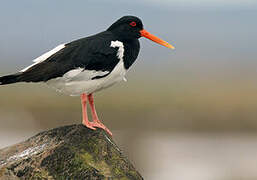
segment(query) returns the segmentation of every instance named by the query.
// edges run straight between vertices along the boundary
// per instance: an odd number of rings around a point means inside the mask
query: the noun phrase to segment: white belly
[[[119,62],[109,75],[106,76],[102,78],[96,79],[91,80],[92,76],[100,75],[104,75],[106,73],[104,72],[88,71],[88,70],[80,72],[73,71],[71,76],[71,72],[67,72],[63,77],[58,78],[47,81],[47,84],[60,92],[73,96],[77,96],[83,93],[85,93],[89,94],[104,89],[113,85],[114,84],[123,80],[125,80],[125,75],[127,71],[124,67],[124,65],[123,61],[119,61]]]

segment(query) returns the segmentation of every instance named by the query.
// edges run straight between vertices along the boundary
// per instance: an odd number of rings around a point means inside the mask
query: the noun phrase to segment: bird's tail
[[[0,77],[0,85],[10,84],[20,82],[21,80],[20,78],[22,73],[17,73],[15,74],[9,75]]]

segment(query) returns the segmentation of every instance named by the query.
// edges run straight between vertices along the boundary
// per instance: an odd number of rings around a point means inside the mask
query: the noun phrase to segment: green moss
[[[77,158],[81,163],[81,158],[83,161],[84,166],[88,167],[92,167],[96,169],[101,174],[105,177],[111,177],[115,179],[121,179],[125,180],[130,178],[127,177],[137,177],[137,174],[129,171],[127,171],[131,168],[126,165],[129,163],[122,159],[121,155],[119,151],[113,147],[108,149],[106,142],[92,139],[93,140],[89,140],[88,144],[92,147],[88,150],[92,152],[88,152],[84,150],[83,150],[79,153],[81,154],[77,156]]]
[[[129,180],[129,178],[125,177],[123,177],[118,180]]]
[[[38,179],[43,180],[54,180],[54,178],[53,177],[49,175],[48,171],[47,171],[43,169],[37,169],[33,176],[29,179],[32,180]]]
[[[83,159],[85,164],[95,161],[93,160],[93,156],[86,152],[82,154],[81,155],[82,159]]]
[[[81,159],[83,160],[83,164],[87,166],[90,166],[98,170],[100,174],[104,175],[106,177],[111,177],[111,170],[107,163],[103,160],[98,160],[96,161],[91,154],[90,154],[86,152],[84,152],[84,153],[80,155]]]
[[[2,177],[5,171],[5,168],[1,168],[0,171],[0,177]]]

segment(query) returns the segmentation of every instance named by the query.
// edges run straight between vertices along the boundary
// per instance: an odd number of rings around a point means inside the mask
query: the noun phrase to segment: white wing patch
[[[83,68],[76,68],[78,69],[74,69],[69,71],[63,75],[63,78],[68,79],[70,79],[76,76],[84,70]]]
[[[78,68],[67,72],[67,73],[64,74],[62,78],[67,82],[68,81],[87,81],[91,80],[95,77],[99,76],[103,76],[109,73],[109,71],[103,71],[89,70],[85,70],[82,68]]]
[[[31,65],[21,70],[20,72],[24,72],[26,71],[35,65],[40,63],[42,62],[51,56],[59,51],[65,47],[65,44],[62,44],[58,46],[48,52],[45,53],[39,57],[33,60],[34,63]]]

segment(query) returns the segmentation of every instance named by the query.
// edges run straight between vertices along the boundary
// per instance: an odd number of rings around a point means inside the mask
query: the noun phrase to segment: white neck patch
[[[117,40],[115,41],[111,41],[111,43],[110,47],[114,47],[112,48],[118,47],[117,57],[122,61],[123,61],[124,53],[124,46],[122,42]]]

